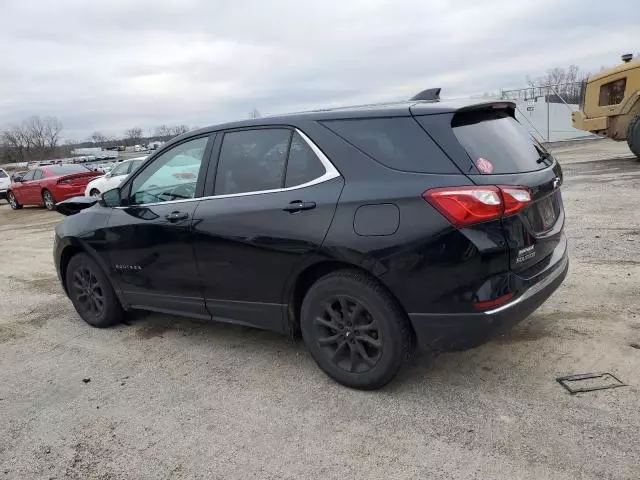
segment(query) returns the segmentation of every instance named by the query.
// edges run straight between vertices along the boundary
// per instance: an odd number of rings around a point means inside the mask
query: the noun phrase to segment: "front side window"
[[[162,154],[137,175],[132,184],[130,198],[130,203],[135,205],[193,198],[195,197],[196,186],[207,143],[209,137],[202,137],[182,143]]]
[[[599,102],[599,106],[617,105],[623,101],[626,85],[626,78],[622,78],[605,84],[600,87]]]
[[[291,130],[274,128],[237,131],[225,133],[221,148],[215,182],[215,194],[220,195],[260,191],[281,188],[284,181],[284,169],[292,134]]]

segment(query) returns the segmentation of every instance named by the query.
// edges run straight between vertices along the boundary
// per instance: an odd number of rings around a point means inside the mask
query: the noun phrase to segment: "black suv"
[[[147,159],[118,189],[106,192],[101,199],[77,198],[58,204],[59,212],[72,215],[56,228],[55,265],[63,286],[81,317],[92,326],[105,327],[121,321],[125,310],[140,309],[221,321],[301,335],[315,361],[331,378],[354,388],[373,389],[390,382],[418,344],[424,349],[459,348],[477,343],[499,328],[521,322],[558,288],[569,269],[560,188],[562,177],[560,165],[516,122],[512,102],[473,103],[413,101],[403,103],[327,110],[248,120],[205,128],[178,137]]]

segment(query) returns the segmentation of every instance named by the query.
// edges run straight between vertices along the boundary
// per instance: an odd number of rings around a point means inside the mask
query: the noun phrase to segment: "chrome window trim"
[[[325,170],[324,174],[308,182],[290,187],[285,187],[274,189],[246,192],[198,197],[190,199],[184,199],[133,205],[115,207],[113,208],[122,209],[133,207],[144,207],[169,204],[185,203],[204,200],[230,198],[292,191],[323,183],[341,176],[339,172],[329,159],[309,137],[303,132],[294,127],[294,131],[299,134],[312,150],[324,166]],[[272,128],[279,128],[275,126]]]

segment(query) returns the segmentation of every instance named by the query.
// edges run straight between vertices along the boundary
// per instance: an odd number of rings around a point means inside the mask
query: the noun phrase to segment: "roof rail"
[[[441,88],[430,88],[420,92],[410,99],[410,101],[428,100],[433,101],[440,101],[440,94]]]

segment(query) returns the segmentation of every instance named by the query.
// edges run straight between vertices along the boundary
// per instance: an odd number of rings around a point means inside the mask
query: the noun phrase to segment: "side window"
[[[7,178],[8,176],[4,170],[0,169],[0,178]]]
[[[601,106],[616,105],[622,102],[626,86],[626,78],[622,78],[600,86],[599,101],[598,105]]]
[[[391,168],[403,171],[427,173],[453,173],[457,170],[430,137],[412,117],[395,117],[393,118],[371,118],[326,121],[321,123],[333,132],[379,163]]]
[[[225,133],[223,139],[217,168],[214,193],[218,195],[251,192],[281,188],[284,182],[284,167],[292,132],[288,129],[275,129],[263,129],[247,130]]]
[[[288,157],[285,181],[285,187],[290,187],[304,184],[322,176],[326,171],[324,166],[308,144],[296,131],[292,139]]]
[[[24,174],[23,178],[22,176],[22,181],[24,182],[33,180],[34,178],[35,171],[33,170],[31,170]]]
[[[133,180],[131,189],[130,204],[138,204],[155,203],[195,197],[196,185],[208,139],[208,137],[202,137],[182,143],[164,153],[158,157],[150,164]]]
[[[36,170],[34,174],[34,175],[33,179],[36,180],[42,179],[44,175],[42,170]]]

